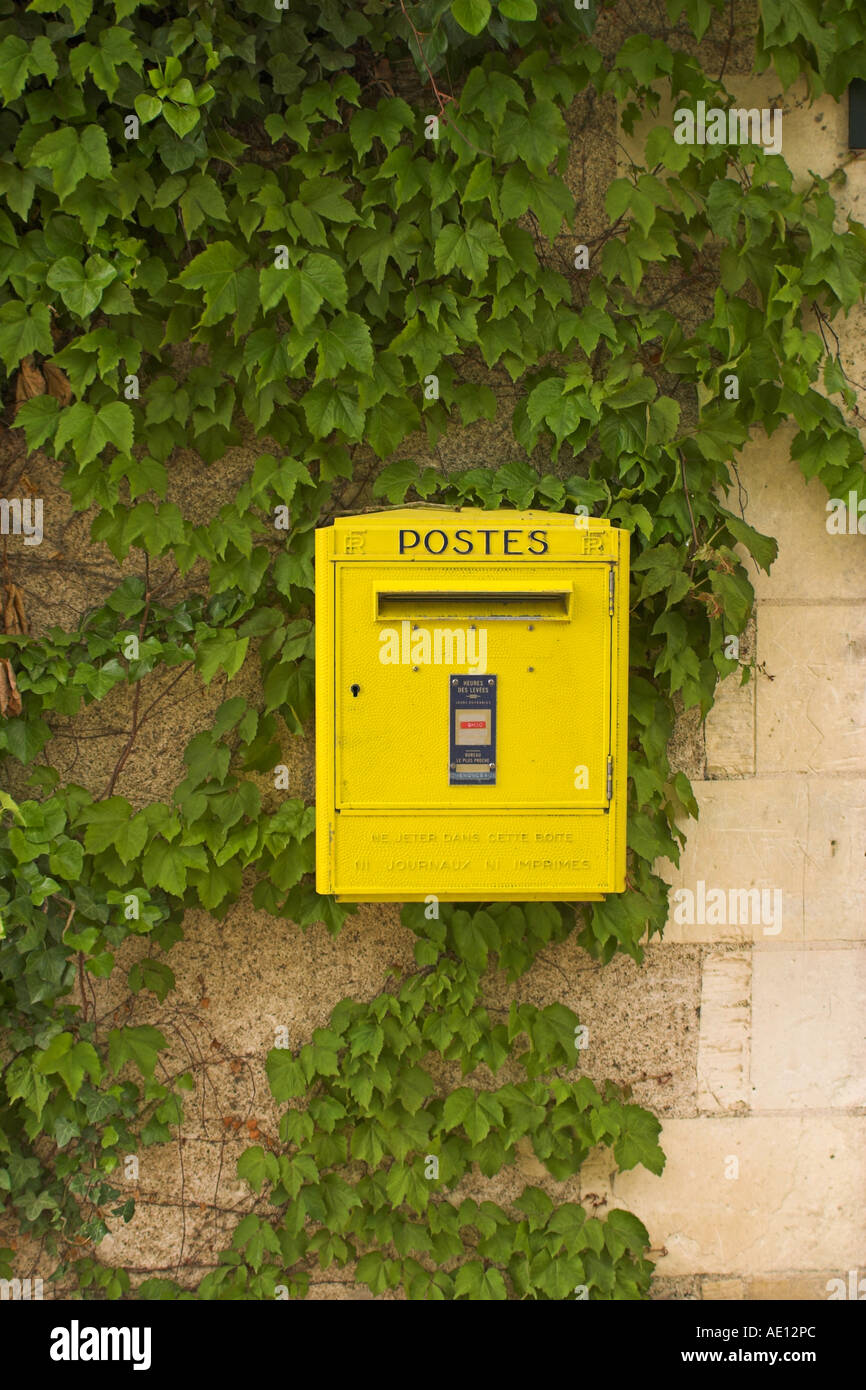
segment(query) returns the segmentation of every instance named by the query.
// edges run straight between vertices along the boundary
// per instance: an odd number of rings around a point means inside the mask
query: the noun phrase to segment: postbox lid
[[[396,526],[421,522],[432,525],[443,522],[456,524],[486,520],[492,524],[559,525],[575,528],[576,512],[554,512],[537,509],[516,510],[511,508],[489,509],[474,507],[454,508],[430,505],[423,507],[398,507],[337,517],[332,523],[336,529]],[[610,519],[582,516],[583,525],[594,528],[610,528]]]
[[[550,512],[539,510],[425,507],[404,507],[335,518],[332,529],[331,557],[336,560],[398,559],[409,563],[440,558],[449,562],[485,560],[533,563],[565,559],[616,558],[618,551],[618,530],[605,518],[595,518],[572,512]]]

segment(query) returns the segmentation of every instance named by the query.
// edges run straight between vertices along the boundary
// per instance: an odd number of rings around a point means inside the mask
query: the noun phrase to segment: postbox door
[[[405,566],[353,561],[335,565],[335,803],[337,808],[510,808],[607,809],[611,739],[611,562],[595,561],[563,566],[412,566],[408,578]],[[467,780],[453,770],[469,758]],[[484,739],[489,739],[489,766],[484,767]]]

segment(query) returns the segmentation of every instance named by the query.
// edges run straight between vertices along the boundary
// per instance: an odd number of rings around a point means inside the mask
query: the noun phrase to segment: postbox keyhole
[[[358,696],[361,688],[359,684],[353,683],[350,687],[351,693],[354,698]]]

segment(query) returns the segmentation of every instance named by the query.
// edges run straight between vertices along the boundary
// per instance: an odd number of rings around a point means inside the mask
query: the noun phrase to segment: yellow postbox
[[[546,512],[409,507],[339,519],[316,534],[317,890],[347,901],[591,900],[625,888],[627,743],[628,533],[598,519]]]

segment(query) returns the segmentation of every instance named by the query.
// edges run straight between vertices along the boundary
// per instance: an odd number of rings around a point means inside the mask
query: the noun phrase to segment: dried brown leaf
[[[47,362],[43,370],[48,393],[57,399],[61,407],[68,405],[72,398],[72,389],[66,374],[59,368]]]
[[[13,669],[8,659],[0,659],[0,717],[16,717],[22,713],[22,705],[21,696],[18,690]]]
[[[15,584],[9,583],[6,587],[3,608],[3,631],[8,634],[17,634],[26,635],[29,627],[23,604],[23,598],[21,592]]]
[[[27,400],[46,392],[46,380],[41,371],[36,367],[32,356],[28,356],[21,361],[16,383],[15,397],[16,401],[16,413],[21,404]]]

